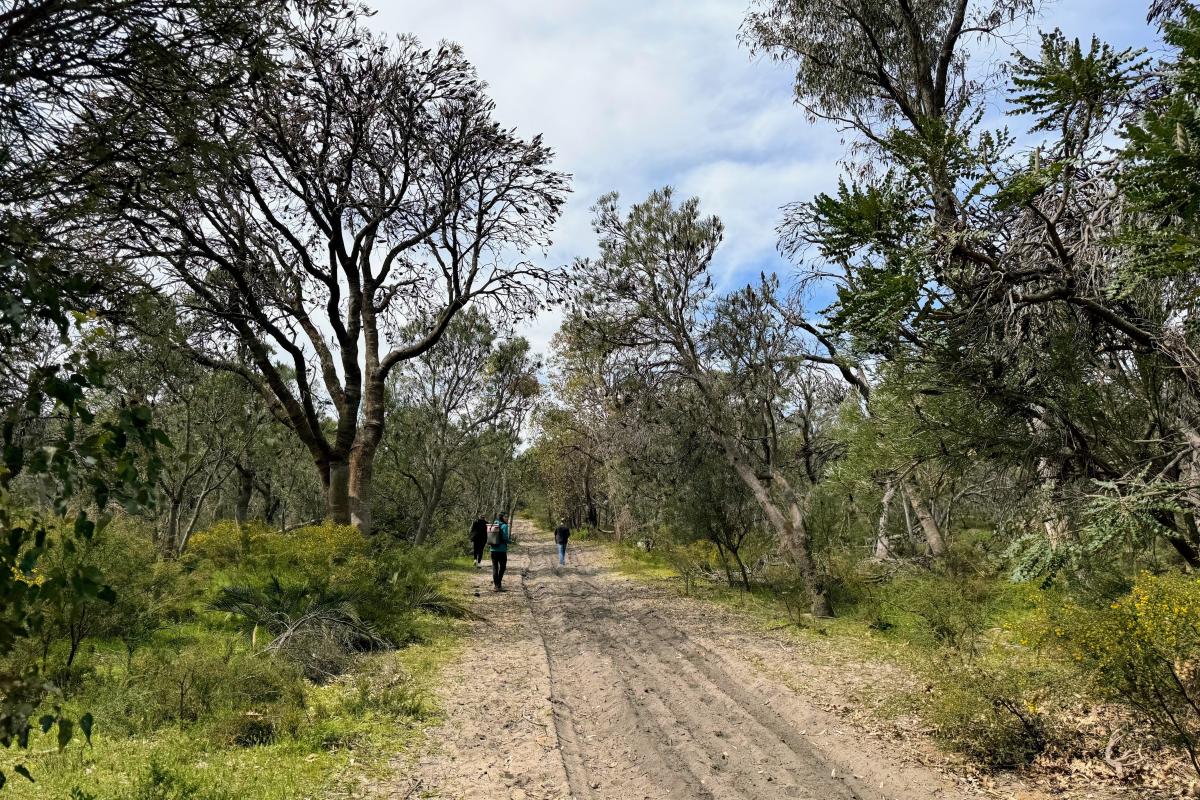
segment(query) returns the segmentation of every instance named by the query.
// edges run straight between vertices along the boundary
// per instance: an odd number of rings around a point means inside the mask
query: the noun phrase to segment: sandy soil
[[[428,750],[395,763],[396,778],[367,792],[371,798],[467,800],[652,800],[818,798],[822,800],[921,800],[983,797],[1016,800],[1047,800],[1051,795],[1017,775],[1000,778],[971,774],[935,746],[918,719],[884,720],[876,710],[890,688],[914,679],[892,664],[853,661],[834,641],[764,631],[738,612],[680,596],[675,589],[621,577],[602,548],[572,543],[567,565],[561,568],[549,537],[518,521],[503,594],[492,592],[489,568],[474,578],[475,610],[481,616],[460,659],[447,670],[441,691],[442,723],[428,731]],[[1094,785],[1083,776],[1066,796],[1074,800],[1113,800],[1135,796]]]
[[[855,722],[853,692],[831,686],[848,665],[829,663],[819,649],[809,654],[802,643],[749,633],[737,616],[616,575],[600,547],[572,546],[567,566],[560,568],[550,539],[518,521],[505,593],[492,593],[487,570],[476,579],[478,623],[462,658],[448,670],[442,694],[445,720],[429,734],[430,750],[381,794],[391,798],[584,799],[588,800],[786,798],[921,800],[979,796],[980,789],[953,780],[922,757],[923,750]],[[1008,787],[987,795],[1034,799],[1040,796]]]

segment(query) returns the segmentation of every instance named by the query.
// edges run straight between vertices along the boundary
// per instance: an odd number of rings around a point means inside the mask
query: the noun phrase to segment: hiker
[[[483,515],[478,515],[471,525],[470,534],[474,560],[476,569],[481,567],[484,550],[485,545],[487,541],[487,521]]]
[[[557,546],[560,566],[565,564],[565,560],[567,545],[570,535],[570,530],[566,523],[566,519],[560,519],[559,523],[554,532],[554,539]]]
[[[502,588],[502,583],[507,564],[507,549],[511,540],[509,525],[505,514],[499,513],[493,523],[488,528],[487,537],[493,569],[493,581],[496,592],[506,591]]]

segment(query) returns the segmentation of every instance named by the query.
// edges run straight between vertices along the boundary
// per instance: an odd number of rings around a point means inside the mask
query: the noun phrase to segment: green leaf
[[[57,742],[60,750],[64,749],[70,741],[73,736],[74,730],[74,726],[70,719],[59,719],[58,726]]]
[[[89,712],[83,715],[80,720],[80,727],[89,746],[91,745],[91,739],[94,719],[92,714]]]

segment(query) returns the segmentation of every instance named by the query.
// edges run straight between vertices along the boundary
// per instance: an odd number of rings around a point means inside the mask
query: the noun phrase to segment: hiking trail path
[[[429,733],[429,747],[413,762],[395,766],[404,779],[383,788],[383,797],[458,800],[773,800],[783,798],[834,800],[923,800],[981,796],[921,761],[933,762],[894,733],[861,725],[845,713],[859,701],[844,693],[847,671],[887,666],[850,664],[809,651],[804,639],[777,637],[752,628],[737,613],[681,597],[674,590],[617,575],[604,548],[572,541],[566,566],[560,568],[552,538],[518,519],[503,593],[493,593],[488,562],[471,581],[480,617],[460,658],[446,669],[441,690],[442,719]],[[1037,798],[1040,794],[987,792],[989,796]],[[858,675],[864,688],[872,676]]]

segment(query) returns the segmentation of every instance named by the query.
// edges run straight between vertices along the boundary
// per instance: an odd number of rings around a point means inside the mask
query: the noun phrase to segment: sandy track
[[[449,671],[444,692],[445,722],[430,734],[435,747],[420,763],[420,796],[448,798],[576,798],[583,800],[795,798],[911,800],[961,796],[942,776],[894,757],[878,739],[824,735],[845,722],[817,708],[721,643],[746,636],[725,617],[707,615],[701,605],[663,596],[638,583],[614,577],[599,548],[573,547],[567,568],[559,568],[552,542],[518,522],[519,545],[512,549],[506,593],[492,594],[488,576],[480,573],[478,611],[484,616],[462,660]]]

